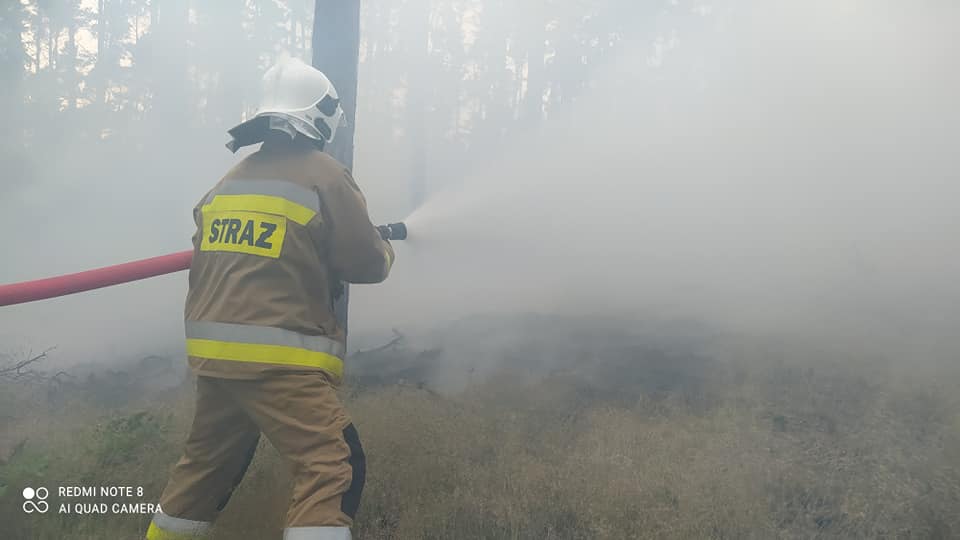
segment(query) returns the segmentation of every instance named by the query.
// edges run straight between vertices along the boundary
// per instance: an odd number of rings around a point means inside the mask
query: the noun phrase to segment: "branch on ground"
[[[379,352],[393,348],[404,340],[406,337],[395,328],[392,331],[395,337],[390,341],[384,345],[373,349],[362,351],[357,351],[353,356],[359,356],[375,354]]]
[[[425,381],[420,381],[414,384],[406,381],[407,380],[401,380],[396,383],[396,386],[406,388],[422,391],[436,398],[443,398],[440,394],[430,388]]]
[[[67,375],[62,371],[51,377],[43,372],[36,369],[38,363],[47,358],[49,353],[57,347],[51,347],[36,355],[29,353],[25,359],[13,362],[4,366],[0,366],[0,380],[9,381],[36,381],[59,380],[60,375]]]

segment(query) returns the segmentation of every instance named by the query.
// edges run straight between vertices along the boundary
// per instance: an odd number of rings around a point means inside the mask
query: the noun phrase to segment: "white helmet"
[[[234,152],[241,147],[262,142],[268,130],[277,129],[289,133],[292,137],[298,132],[311,139],[332,142],[338,128],[346,124],[344,114],[336,91],[329,79],[320,71],[298,59],[283,58],[263,75],[261,102],[254,117],[234,127],[228,132],[234,139],[226,146]]]

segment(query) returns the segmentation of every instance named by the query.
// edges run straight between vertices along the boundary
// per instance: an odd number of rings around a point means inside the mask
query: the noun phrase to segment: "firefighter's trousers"
[[[365,476],[365,460],[357,432],[324,373],[273,373],[254,380],[244,380],[198,377],[195,418],[182,457],[176,465],[160,500],[161,511],[156,514],[147,533],[147,540],[187,540],[204,537],[242,478],[253,456],[261,431],[293,470],[293,491],[286,519],[285,540],[345,540],[350,538],[350,525],[358,507]]]

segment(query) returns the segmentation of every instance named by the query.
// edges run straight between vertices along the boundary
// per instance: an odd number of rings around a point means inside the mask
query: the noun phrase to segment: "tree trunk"
[[[97,65],[99,89],[97,87],[97,98],[96,102],[101,105],[106,104],[107,90],[107,83],[105,74],[107,49],[108,48],[107,37],[107,33],[106,0],[98,0],[97,42],[98,44],[96,67]]]
[[[347,126],[339,129],[336,138],[328,149],[329,153],[349,169],[353,169],[353,158],[359,54],[359,0],[316,0],[313,36],[313,65],[325,73],[337,90],[347,121]]]
[[[526,125],[533,125],[540,121],[542,115],[544,91],[545,91],[544,77],[545,65],[544,67],[545,49],[544,36],[538,32],[532,40],[528,50],[526,82],[526,90],[521,111],[522,122]]]
[[[79,92],[77,85],[77,63],[78,53],[76,39],[76,34],[78,30],[75,17],[71,14],[67,28],[68,38],[66,55],[70,58],[66,67],[71,71],[66,76],[69,84],[68,93],[68,109],[78,109]]]
[[[38,12],[35,18],[35,24],[33,30],[34,34],[35,56],[34,60],[36,73],[39,74],[40,72],[41,41],[41,28],[42,18],[39,12],[39,7]]]
[[[48,64],[50,70],[55,70],[56,66],[56,55],[57,41],[52,21],[48,20]]]
[[[356,121],[359,50],[360,16],[360,0],[316,0],[312,41],[313,65],[325,73],[337,90],[346,119],[347,125],[339,129],[334,140],[327,149],[328,153],[349,169],[353,169],[354,136]],[[339,323],[346,333],[348,325],[349,286],[344,282],[343,292],[335,301],[334,311]]]
[[[406,38],[405,51],[411,65],[407,69],[407,93],[405,133],[412,152],[410,187],[411,212],[422,204],[426,194],[427,156],[427,118],[430,89],[427,72],[429,59],[430,14],[430,2],[426,2],[413,2],[408,5],[406,12],[401,15],[401,33]]]
[[[106,48],[106,17],[105,13],[106,7],[106,0],[98,0],[98,9],[97,16],[98,14],[97,28],[98,58],[102,55]]]

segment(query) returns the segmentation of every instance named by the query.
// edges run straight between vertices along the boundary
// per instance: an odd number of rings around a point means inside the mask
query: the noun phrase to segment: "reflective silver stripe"
[[[185,324],[186,338],[225,342],[288,346],[316,352],[327,353],[342,359],[344,351],[344,344],[324,336],[311,336],[285,329],[273,327],[203,321],[187,320]]]
[[[291,527],[285,529],[284,533],[283,540],[351,540],[351,533],[349,527]]]
[[[204,203],[209,203],[216,195],[264,195],[280,197],[305,207],[316,212],[320,211],[319,197],[317,193],[305,187],[291,182],[278,180],[228,180],[210,193]]]
[[[173,517],[159,511],[154,516],[152,521],[156,526],[164,531],[178,534],[199,535],[203,535],[207,533],[212,526],[211,522],[196,521]]]

